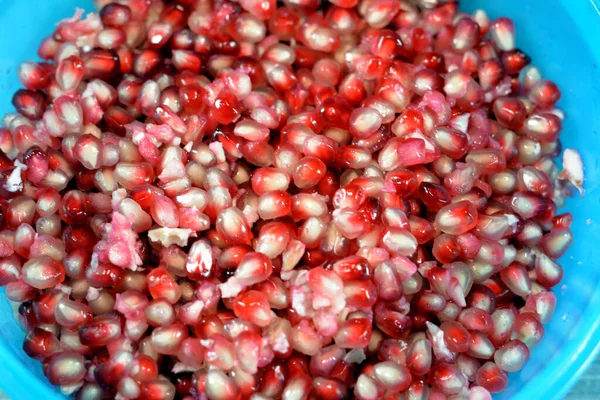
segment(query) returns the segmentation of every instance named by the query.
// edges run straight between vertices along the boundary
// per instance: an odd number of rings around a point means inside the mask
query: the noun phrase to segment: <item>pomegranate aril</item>
[[[170,324],[174,322],[175,318],[175,312],[171,304],[167,299],[160,299],[152,300],[143,310],[144,316],[147,322],[152,326],[165,326]]]
[[[518,340],[512,340],[504,345],[495,352],[494,357],[494,361],[499,368],[506,372],[515,372],[521,369],[529,357],[529,349],[524,343]]]
[[[158,376],[158,367],[155,359],[149,356],[145,355],[137,355],[132,361],[130,372],[130,376],[134,379],[139,382],[143,382],[150,381],[154,379]]]
[[[386,390],[393,392],[401,392],[407,389],[410,385],[412,381],[412,376],[407,368],[392,361],[385,361],[375,364],[373,367],[374,376],[382,385]]]
[[[346,398],[348,394],[348,390],[346,386],[341,382],[335,379],[331,379],[320,377],[313,379],[313,384],[312,391],[318,398],[339,399]]]
[[[261,253],[270,258],[275,258],[284,252],[290,240],[290,230],[282,223],[275,222],[266,224],[261,228],[257,242],[255,246],[257,253]]]
[[[65,275],[64,267],[56,260],[48,256],[42,256],[25,262],[21,271],[23,279],[26,283],[38,289],[45,289],[53,287],[63,282]]]
[[[310,372],[316,376],[330,376],[337,363],[341,362],[346,352],[345,350],[336,345],[331,345],[322,349],[316,354],[311,357],[310,364]]]
[[[430,312],[435,313],[439,312],[443,310],[447,303],[443,296],[439,294],[431,292],[424,291],[421,292],[413,299],[415,307],[418,311],[425,312]]]
[[[20,303],[32,300],[37,296],[37,289],[25,283],[22,279],[18,279],[7,283],[5,287],[6,297],[10,300],[14,302],[20,302]]]
[[[31,61],[27,61],[20,65],[17,72],[19,80],[28,90],[38,90],[46,88],[50,82],[52,70],[49,64],[42,63],[38,63]]]
[[[434,366],[429,373],[429,381],[432,387],[447,395],[450,395],[460,393],[467,384],[466,380],[461,371],[454,365],[443,363],[441,363]]]
[[[121,26],[126,24],[131,18],[132,14],[131,10],[128,6],[117,3],[108,3],[100,10],[99,14],[103,24],[110,26]]]
[[[68,300],[63,298],[57,302],[54,311],[56,320],[60,325],[72,329],[86,323],[92,316],[91,310],[84,304]]]
[[[500,369],[495,363],[491,362],[487,362],[480,367],[477,371],[476,376],[476,383],[487,390],[491,393],[497,393],[503,390],[506,386],[508,382],[508,378],[505,372]]]
[[[104,287],[106,288],[120,285],[124,278],[124,272],[122,268],[106,263],[99,263],[98,265],[87,269],[85,275],[90,284],[96,287]]]
[[[470,49],[474,47],[476,43],[480,41],[480,27],[475,21],[470,18],[465,17],[461,19],[455,26],[455,31],[454,35],[452,39],[452,46],[455,50],[459,52],[463,52]]]
[[[86,369],[83,356],[76,352],[61,352],[53,355],[44,361],[44,373],[52,384],[64,386],[73,385],[83,380],[86,373]]]
[[[368,231],[371,226],[370,222],[358,211],[347,209],[338,209],[333,212],[333,222],[344,237],[350,239],[354,239],[368,232]]]
[[[270,259],[262,253],[249,252],[241,259],[234,275],[238,282],[243,285],[250,286],[266,279],[272,274],[272,264]]]
[[[537,281],[548,288],[551,288],[555,286],[562,280],[563,274],[563,270],[562,266],[551,259],[541,252],[536,255],[535,264],[535,277]]]
[[[519,296],[525,298],[531,294],[531,283],[528,272],[524,265],[517,262],[513,262],[508,266],[500,271],[500,277],[505,285],[514,293]]]
[[[362,400],[374,400],[382,397],[384,393],[384,388],[375,378],[365,374],[361,374],[358,378],[355,385],[354,390],[354,394],[355,398]]]
[[[96,169],[102,166],[103,156],[103,146],[101,140],[90,134],[85,134],[78,138],[73,150],[75,158],[86,168],[92,170]]]
[[[300,159],[292,176],[294,184],[299,188],[307,188],[315,185],[325,176],[326,168],[325,164],[320,160],[315,157],[305,157]]]
[[[525,312],[518,315],[514,321],[512,333],[510,337],[512,339],[517,339],[526,344],[530,350],[540,342],[544,333],[544,329],[539,320],[537,313]]]
[[[416,250],[417,246],[417,242],[415,238],[407,229],[396,227],[388,227],[382,232],[381,243],[387,250],[395,254],[407,256],[412,256]]]
[[[182,323],[175,323],[170,325],[160,327],[153,330],[151,337],[151,345],[159,354],[176,355],[182,343],[188,336],[188,330]]]
[[[483,285],[474,284],[469,292],[469,294],[466,299],[468,307],[478,308],[490,314],[495,310],[496,306],[496,299],[494,293],[490,289]]]
[[[42,360],[54,354],[59,353],[62,349],[61,344],[54,334],[39,327],[32,328],[34,329],[29,330],[25,337],[23,344],[23,349],[27,355],[28,355],[32,358]]]
[[[447,234],[442,234],[434,239],[432,251],[432,255],[439,261],[443,263],[448,263],[454,261],[460,254],[461,249],[457,240],[455,236]]]
[[[130,190],[136,187],[141,186],[154,180],[154,171],[151,164],[145,162],[137,163],[128,163],[120,162],[115,166],[114,173],[114,178],[118,184],[126,189]]]
[[[118,56],[113,51],[107,50],[93,50],[84,54],[83,61],[85,68],[85,77],[92,78],[108,79],[118,72],[119,64]]]
[[[491,358],[495,350],[494,346],[489,339],[484,333],[480,332],[471,332],[471,338],[469,348],[466,355],[476,358],[484,360]]]
[[[273,316],[267,299],[263,293],[256,291],[249,291],[241,294],[234,299],[233,309],[236,316],[247,320],[259,326],[265,326],[269,324]]]
[[[560,99],[561,93],[556,84],[550,81],[546,80],[542,80],[530,89],[531,90],[527,97],[539,107],[543,109],[550,109],[555,106],[556,102]]]
[[[364,309],[372,307],[377,299],[377,290],[375,285],[369,281],[349,281],[344,286],[344,294],[346,297],[346,304],[349,306]]]
[[[531,62],[531,59],[526,54],[516,48],[515,50],[504,52],[501,57],[502,62],[507,73],[511,75],[517,74]]]
[[[229,208],[220,212],[217,218],[216,225],[216,229],[226,242],[233,245],[238,244],[248,244],[253,235],[250,229],[250,227],[243,213],[238,208]]]
[[[147,276],[148,288],[151,296],[155,299],[164,298],[174,304],[178,301],[181,296],[181,288],[169,273],[162,267],[154,268]]]
[[[424,204],[427,208],[433,211],[437,211],[446,205],[450,204],[451,200],[450,196],[447,191],[443,186],[433,183],[426,182],[422,182],[419,187],[418,190],[419,197]]]
[[[451,351],[458,352],[465,352],[469,349],[470,335],[466,328],[460,322],[449,321],[442,323],[441,328],[444,333],[444,339],[448,347]]]
[[[16,110],[24,116],[33,120],[41,119],[46,107],[46,100],[42,92],[22,89],[15,93],[12,99],[12,103]]]
[[[85,324],[79,327],[79,336],[82,344],[94,347],[102,346],[106,345],[120,336],[122,331],[121,329],[122,323],[119,317],[110,314],[108,315],[94,317]]]
[[[484,311],[478,308],[469,308],[462,310],[456,321],[460,323],[470,331],[489,332],[492,328],[493,323],[490,315]]]
[[[573,241],[573,236],[569,229],[561,228],[555,228],[543,236],[540,242],[540,247],[550,258],[557,259],[559,258],[566,252]]]
[[[478,217],[477,211],[473,206],[471,202],[466,201],[462,201],[444,207],[438,211],[434,224],[435,227],[446,233],[457,235],[464,233],[472,229],[477,225]]]

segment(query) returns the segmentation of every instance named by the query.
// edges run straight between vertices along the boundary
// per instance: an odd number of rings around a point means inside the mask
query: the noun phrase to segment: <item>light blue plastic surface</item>
[[[533,352],[530,360],[523,370],[511,376],[507,390],[494,398],[515,400],[560,399],[565,395],[598,352],[600,339],[600,194],[599,186],[600,126],[600,90],[598,68],[600,57],[600,16],[597,8],[591,0],[462,0],[462,8],[470,12],[477,8],[485,8],[491,17],[508,16],[516,21],[518,46],[530,55],[545,77],[554,80],[562,90],[563,96],[560,105],[567,113],[562,140],[564,147],[576,148],[582,153],[586,170],[586,195],[584,199],[572,199],[566,208],[576,216],[573,227],[575,243],[562,261],[565,268],[564,282],[557,288],[558,304],[554,319],[546,327],[546,336]],[[91,10],[91,0],[0,0],[0,104],[0,112],[13,111],[10,102],[13,93],[19,86],[16,76],[17,65],[22,61],[35,58],[37,46],[58,20],[72,15],[76,6]],[[38,362],[31,360],[21,349],[23,334],[15,321],[9,304],[0,291],[0,388],[14,400],[40,399],[55,400],[63,398],[46,382]]]

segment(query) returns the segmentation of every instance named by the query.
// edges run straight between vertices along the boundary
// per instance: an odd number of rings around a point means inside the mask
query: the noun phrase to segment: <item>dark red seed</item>
[[[85,76],[88,79],[98,78],[101,79],[109,79],[115,75],[119,70],[119,58],[115,52],[108,50],[93,50],[84,54],[83,59],[86,71]]]
[[[352,108],[348,102],[341,96],[333,96],[324,101],[321,105],[319,110],[326,125],[347,130],[349,120],[352,110]]]
[[[419,197],[428,209],[432,211],[437,211],[451,202],[451,196],[443,186],[432,183],[426,182],[422,182],[418,189]]]
[[[531,61],[530,57],[521,51],[517,49],[506,52],[502,54],[502,62],[504,66],[506,72],[511,75],[516,74],[521,71],[524,67],[528,65]]]
[[[66,250],[69,251],[78,249],[83,250],[92,250],[98,240],[98,238],[92,229],[89,225],[69,225],[63,232],[63,238]]]
[[[109,315],[97,316],[79,328],[79,336],[82,344],[95,347],[107,345],[121,335],[121,320],[117,315],[107,314]]]
[[[54,334],[43,329],[35,327],[28,332],[23,343],[23,349],[27,355],[38,360],[42,360],[60,351],[61,349],[61,344]]]
[[[131,11],[129,7],[116,3],[109,3],[100,10],[100,17],[104,25],[111,26],[122,26],[126,24],[131,18]]]
[[[121,135],[125,135],[125,125],[126,125],[134,121],[135,119],[128,111],[123,108],[116,106],[110,108],[105,112],[104,116],[104,120],[111,129],[114,132]]]
[[[33,120],[41,119],[46,107],[46,101],[44,96],[41,92],[24,89],[20,89],[15,93],[12,99],[12,103],[18,112]]]
[[[150,75],[156,71],[162,61],[161,55],[157,51],[150,49],[146,49],[148,50],[143,50],[134,57],[133,71],[137,76],[142,77],[146,77]]]

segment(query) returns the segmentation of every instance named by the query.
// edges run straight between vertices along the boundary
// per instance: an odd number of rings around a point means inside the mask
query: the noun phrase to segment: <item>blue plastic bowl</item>
[[[545,76],[555,81],[562,90],[563,95],[560,105],[567,113],[562,140],[564,146],[578,149],[582,154],[586,169],[586,195],[584,199],[572,199],[566,207],[576,218],[572,228],[576,241],[562,261],[565,269],[564,281],[556,290],[558,303],[554,319],[546,327],[546,336],[532,353],[531,358],[523,370],[512,375],[507,390],[495,398],[519,400],[542,399],[560,399],[568,392],[598,352],[600,339],[600,270],[597,266],[600,259],[600,191],[598,185],[600,141],[600,91],[598,69],[600,58],[600,15],[593,0],[505,0],[492,2],[484,0],[462,0],[462,7],[469,12],[483,7],[492,18],[508,16],[516,22],[518,46],[529,54]],[[35,58],[38,45],[58,20],[72,15],[76,6],[92,11],[92,0],[0,0],[0,86],[0,112],[13,111],[10,101],[14,92],[20,87],[15,72],[20,62]],[[64,398],[46,381],[39,363],[29,358],[22,350],[23,333],[14,319],[11,307],[0,292],[0,387],[14,400],[36,399],[55,400]]]

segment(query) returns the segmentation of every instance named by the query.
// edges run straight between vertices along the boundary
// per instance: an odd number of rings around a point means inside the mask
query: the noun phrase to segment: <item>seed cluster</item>
[[[464,15],[453,0],[175,0],[98,0],[99,13],[65,19],[38,49],[43,62],[25,62],[17,72],[24,87],[12,97],[17,112],[5,116],[0,133],[0,282],[10,300],[19,303],[19,317],[27,333],[23,348],[28,355],[41,361],[49,381],[79,399],[364,399],[487,399],[507,386],[507,372],[519,371],[542,336],[557,301],[550,289],[559,283],[564,272],[557,262],[572,242],[571,215],[556,212],[574,185],[582,191],[583,169],[578,152],[566,149],[562,173],[552,160],[562,153],[558,138],[564,113],[555,107],[561,93],[554,83],[544,79],[525,53],[515,48],[514,23],[504,17],[491,22],[483,10]]]

